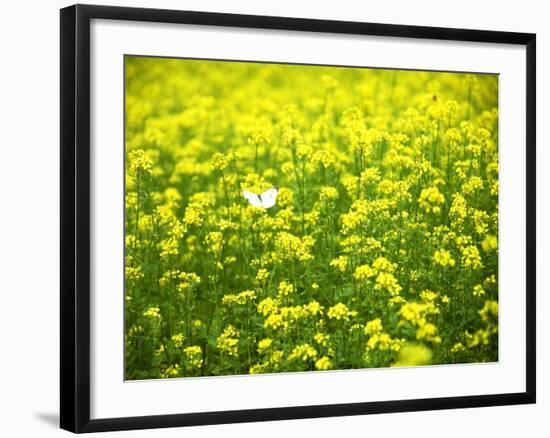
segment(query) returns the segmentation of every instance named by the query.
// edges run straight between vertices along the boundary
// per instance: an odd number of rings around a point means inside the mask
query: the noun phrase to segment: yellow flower
[[[271,352],[271,355],[269,359],[269,364],[277,366],[283,359],[284,358],[284,354],[283,352],[279,350],[276,350]]]
[[[249,374],[260,374],[264,372],[264,369],[262,365],[260,364],[254,364],[256,365],[252,365],[249,369]]]
[[[422,325],[417,329],[416,338],[419,339],[425,339],[435,343],[440,343],[442,339],[438,336],[436,336],[437,328],[433,323],[427,323]]]
[[[487,300],[484,304],[483,308],[479,311],[480,317],[481,315],[482,320],[488,323],[493,322],[498,318],[498,303],[493,300]]]
[[[330,336],[326,334],[321,332],[317,332],[314,336],[314,339],[316,343],[322,346],[327,346],[330,338]]]
[[[175,347],[178,348],[182,347],[183,343],[183,342],[185,338],[183,334],[179,333],[172,336],[171,339]]]
[[[462,138],[461,134],[459,130],[455,128],[450,128],[445,132],[444,137],[447,143],[453,143],[455,144],[461,142]]]
[[[361,184],[365,185],[374,184],[375,184],[381,181],[380,170],[376,167],[366,168],[362,173],[361,171],[360,178]]]
[[[488,252],[495,250],[498,248],[498,240],[496,236],[492,235],[487,235],[481,244],[483,251]]]
[[[364,281],[376,275],[376,272],[371,266],[367,265],[362,265],[357,267],[354,273],[354,278],[359,281]]]
[[[372,264],[372,268],[378,273],[382,272],[393,273],[395,270],[397,266],[396,264],[392,263],[384,257],[378,257]]]
[[[390,307],[397,304],[402,304],[406,302],[406,300],[402,297],[400,295],[396,295],[389,298],[388,302],[390,306]]]
[[[462,252],[462,257],[461,261],[464,266],[475,270],[480,268],[483,266],[479,252],[476,246],[471,245],[463,248],[461,252]]]
[[[227,166],[229,161],[227,157],[224,154],[220,153],[215,153],[213,156],[211,161],[211,165],[212,169],[217,170],[221,170],[223,171]]]
[[[304,307],[303,308],[309,315],[314,316],[319,315],[317,314],[322,314],[323,310],[323,306],[321,306],[319,302],[315,300],[314,300],[302,306]]]
[[[330,359],[326,356],[322,356],[322,357],[315,361],[315,368],[318,370],[327,370],[332,369],[333,365]]]
[[[296,360],[300,360],[306,362],[310,360],[314,360],[317,356],[316,350],[309,344],[305,343],[297,346],[294,348],[288,358],[290,362],[291,361]]]
[[[194,225],[200,227],[203,223],[207,212],[209,207],[213,206],[213,202],[209,195],[198,193],[191,198],[189,203],[185,211],[183,220],[186,225]]]
[[[435,301],[438,296],[438,294],[439,293],[428,290],[425,290],[420,293],[420,297],[423,302],[431,302]]]
[[[296,152],[296,154],[298,158],[302,159],[306,157],[310,157],[311,156],[313,151],[311,147],[301,144],[297,147]]]
[[[399,294],[402,289],[397,280],[391,273],[380,272],[376,279],[376,283],[374,288],[377,290],[387,290],[390,294],[394,296]]]
[[[430,365],[432,358],[432,353],[430,349],[425,346],[421,344],[409,344],[404,346],[400,349],[398,359],[392,366],[393,367],[417,366],[424,365]]]
[[[202,354],[202,350],[200,346],[189,346],[183,350],[186,356],[187,362],[191,368],[200,368],[203,363]]]
[[[482,190],[484,185],[483,181],[480,177],[476,176],[472,176],[471,178],[462,185],[462,192],[463,192],[467,194],[471,194]]]
[[[173,272],[169,273],[167,278],[163,277],[161,280],[161,285],[164,278],[164,282],[167,282],[168,278],[171,278],[178,281],[176,287],[177,291],[184,295],[188,292],[196,288],[200,284],[201,280],[199,276],[195,273],[179,272]]]
[[[484,290],[482,285],[480,284],[478,284],[474,286],[473,291],[473,295],[477,297],[484,295],[485,295],[485,290]]]
[[[367,350],[373,350],[377,349],[383,351],[392,350],[397,351],[401,348],[402,340],[392,339],[390,335],[382,332],[372,334],[367,342]]]
[[[243,305],[248,303],[254,301],[256,296],[254,291],[250,290],[242,292],[238,294],[227,294],[223,296],[222,300],[222,304],[236,304]]]
[[[172,378],[179,377],[180,375],[180,369],[178,364],[174,364],[176,365],[171,365],[168,367],[162,372],[161,373],[161,377],[164,378]]]
[[[467,216],[467,206],[466,201],[464,197],[458,193],[453,194],[453,201],[451,206],[449,210],[449,215],[455,224],[461,224]]]
[[[258,342],[258,353],[263,353],[271,348],[273,341],[271,338],[264,338]]]
[[[338,268],[337,269],[342,272],[345,272],[347,268],[349,260],[349,256],[339,256],[338,258],[331,260],[330,265],[332,267]]]
[[[294,286],[289,282],[285,281],[281,281],[279,284],[278,289],[278,293],[280,297],[286,297],[290,295],[294,292]]]
[[[179,254],[179,250],[178,249],[179,245],[177,240],[172,238],[167,238],[169,239],[165,239],[160,242],[160,256],[162,259],[166,259],[170,256],[178,255]]]
[[[398,313],[405,320],[417,326],[422,326],[427,323],[426,316],[432,315],[439,314],[439,310],[435,304],[431,302],[422,303],[412,302],[408,302],[402,306]]]
[[[359,179],[357,176],[349,175],[344,175],[341,180],[342,184],[345,188],[349,195],[354,194],[357,192],[359,183]]]
[[[205,243],[208,247],[208,251],[209,251],[216,254],[220,253],[221,250],[224,243],[223,238],[223,234],[220,232],[211,232],[206,235],[204,244]]]
[[[302,262],[306,262],[311,260],[315,257],[310,252],[315,242],[315,240],[309,236],[304,236],[303,239],[286,232],[278,232],[275,238],[276,257],[278,261],[282,262],[289,261],[298,260]]]
[[[433,259],[436,263],[444,267],[449,266],[451,267],[455,265],[455,261],[453,257],[451,255],[449,251],[445,250],[436,250],[434,254]]]
[[[269,314],[265,320],[264,323],[264,327],[267,328],[274,330],[287,327],[288,324],[284,321],[282,315],[280,314]]]
[[[465,350],[465,348],[463,344],[459,342],[459,343],[454,344],[450,351],[454,354]]]
[[[143,311],[143,316],[151,318],[160,318],[160,308],[157,306],[153,306],[155,307],[151,307],[144,312]]]
[[[440,205],[444,203],[445,201],[444,195],[440,193],[437,187],[430,187],[422,190],[419,199],[418,197],[419,206],[424,209],[428,213],[433,213],[438,214],[441,210]]]
[[[374,335],[374,334],[382,332],[383,328],[381,319],[380,318],[376,318],[376,319],[370,321],[366,323],[365,330],[365,334],[370,335]]]
[[[153,161],[151,155],[146,151],[142,149],[137,149],[129,152],[128,155],[129,169],[131,173],[136,174],[143,173],[147,174],[151,174],[152,172]]]
[[[327,316],[331,319],[349,321],[349,319],[358,313],[354,311],[350,311],[346,305],[342,303],[338,303],[328,309]]]
[[[144,275],[140,266],[133,267],[129,266],[125,266],[125,277],[127,281],[136,281],[144,277]]]
[[[339,195],[337,189],[333,187],[327,186],[321,188],[320,195],[320,200],[323,201],[333,201],[337,199]]]
[[[240,332],[232,325],[228,325],[224,330],[221,335],[219,335],[216,342],[217,347],[224,353],[230,356],[237,356]]]
[[[490,287],[497,284],[496,276],[493,274],[486,278],[485,279],[483,283],[485,287]]]
[[[256,275],[255,280],[257,283],[262,284],[266,282],[270,275],[269,271],[266,269],[263,268],[259,269]]]
[[[269,297],[263,300],[259,303],[258,304],[257,309],[258,307],[258,312],[265,316],[275,313],[278,311],[279,301]]]
[[[280,187],[278,192],[277,199],[277,204],[282,208],[288,207],[292,205],[293,203],[293,194],[291,190],[285,187]]]

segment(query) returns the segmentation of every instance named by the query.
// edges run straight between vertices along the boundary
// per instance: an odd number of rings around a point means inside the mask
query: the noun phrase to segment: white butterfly
[[[249,202],[252,206],[260,208],[269,208],[273,207],[276,203],[276,199],[278,194],[278,188],[272,188],[267,190],[263,194],[258,195],[249,191],[243,191],[243,195]]]

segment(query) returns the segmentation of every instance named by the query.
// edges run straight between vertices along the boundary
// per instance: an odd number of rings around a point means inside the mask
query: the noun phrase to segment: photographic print
[[[150,57],[125,55],[125,379],[134,380],[493,362],[498,361],[498,74],[491,74]]]

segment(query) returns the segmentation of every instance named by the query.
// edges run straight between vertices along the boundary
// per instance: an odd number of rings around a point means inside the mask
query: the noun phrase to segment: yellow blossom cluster
[[[220,351],[230,356],[237,356],[239,340],[240,332],[233,325],[228,325],[218,337],[216,341],[218,347]]]

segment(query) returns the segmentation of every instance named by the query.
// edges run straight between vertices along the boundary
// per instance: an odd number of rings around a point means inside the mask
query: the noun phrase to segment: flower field
[[[486,362],[498,361],[498,76],[492,75],[134,57],[125,57],[126,178],[125,185],[125,379],[144,379]],[[243,195],[244,190],[258,195],[276,187],[276,204],[269,208],[257,207]]]

